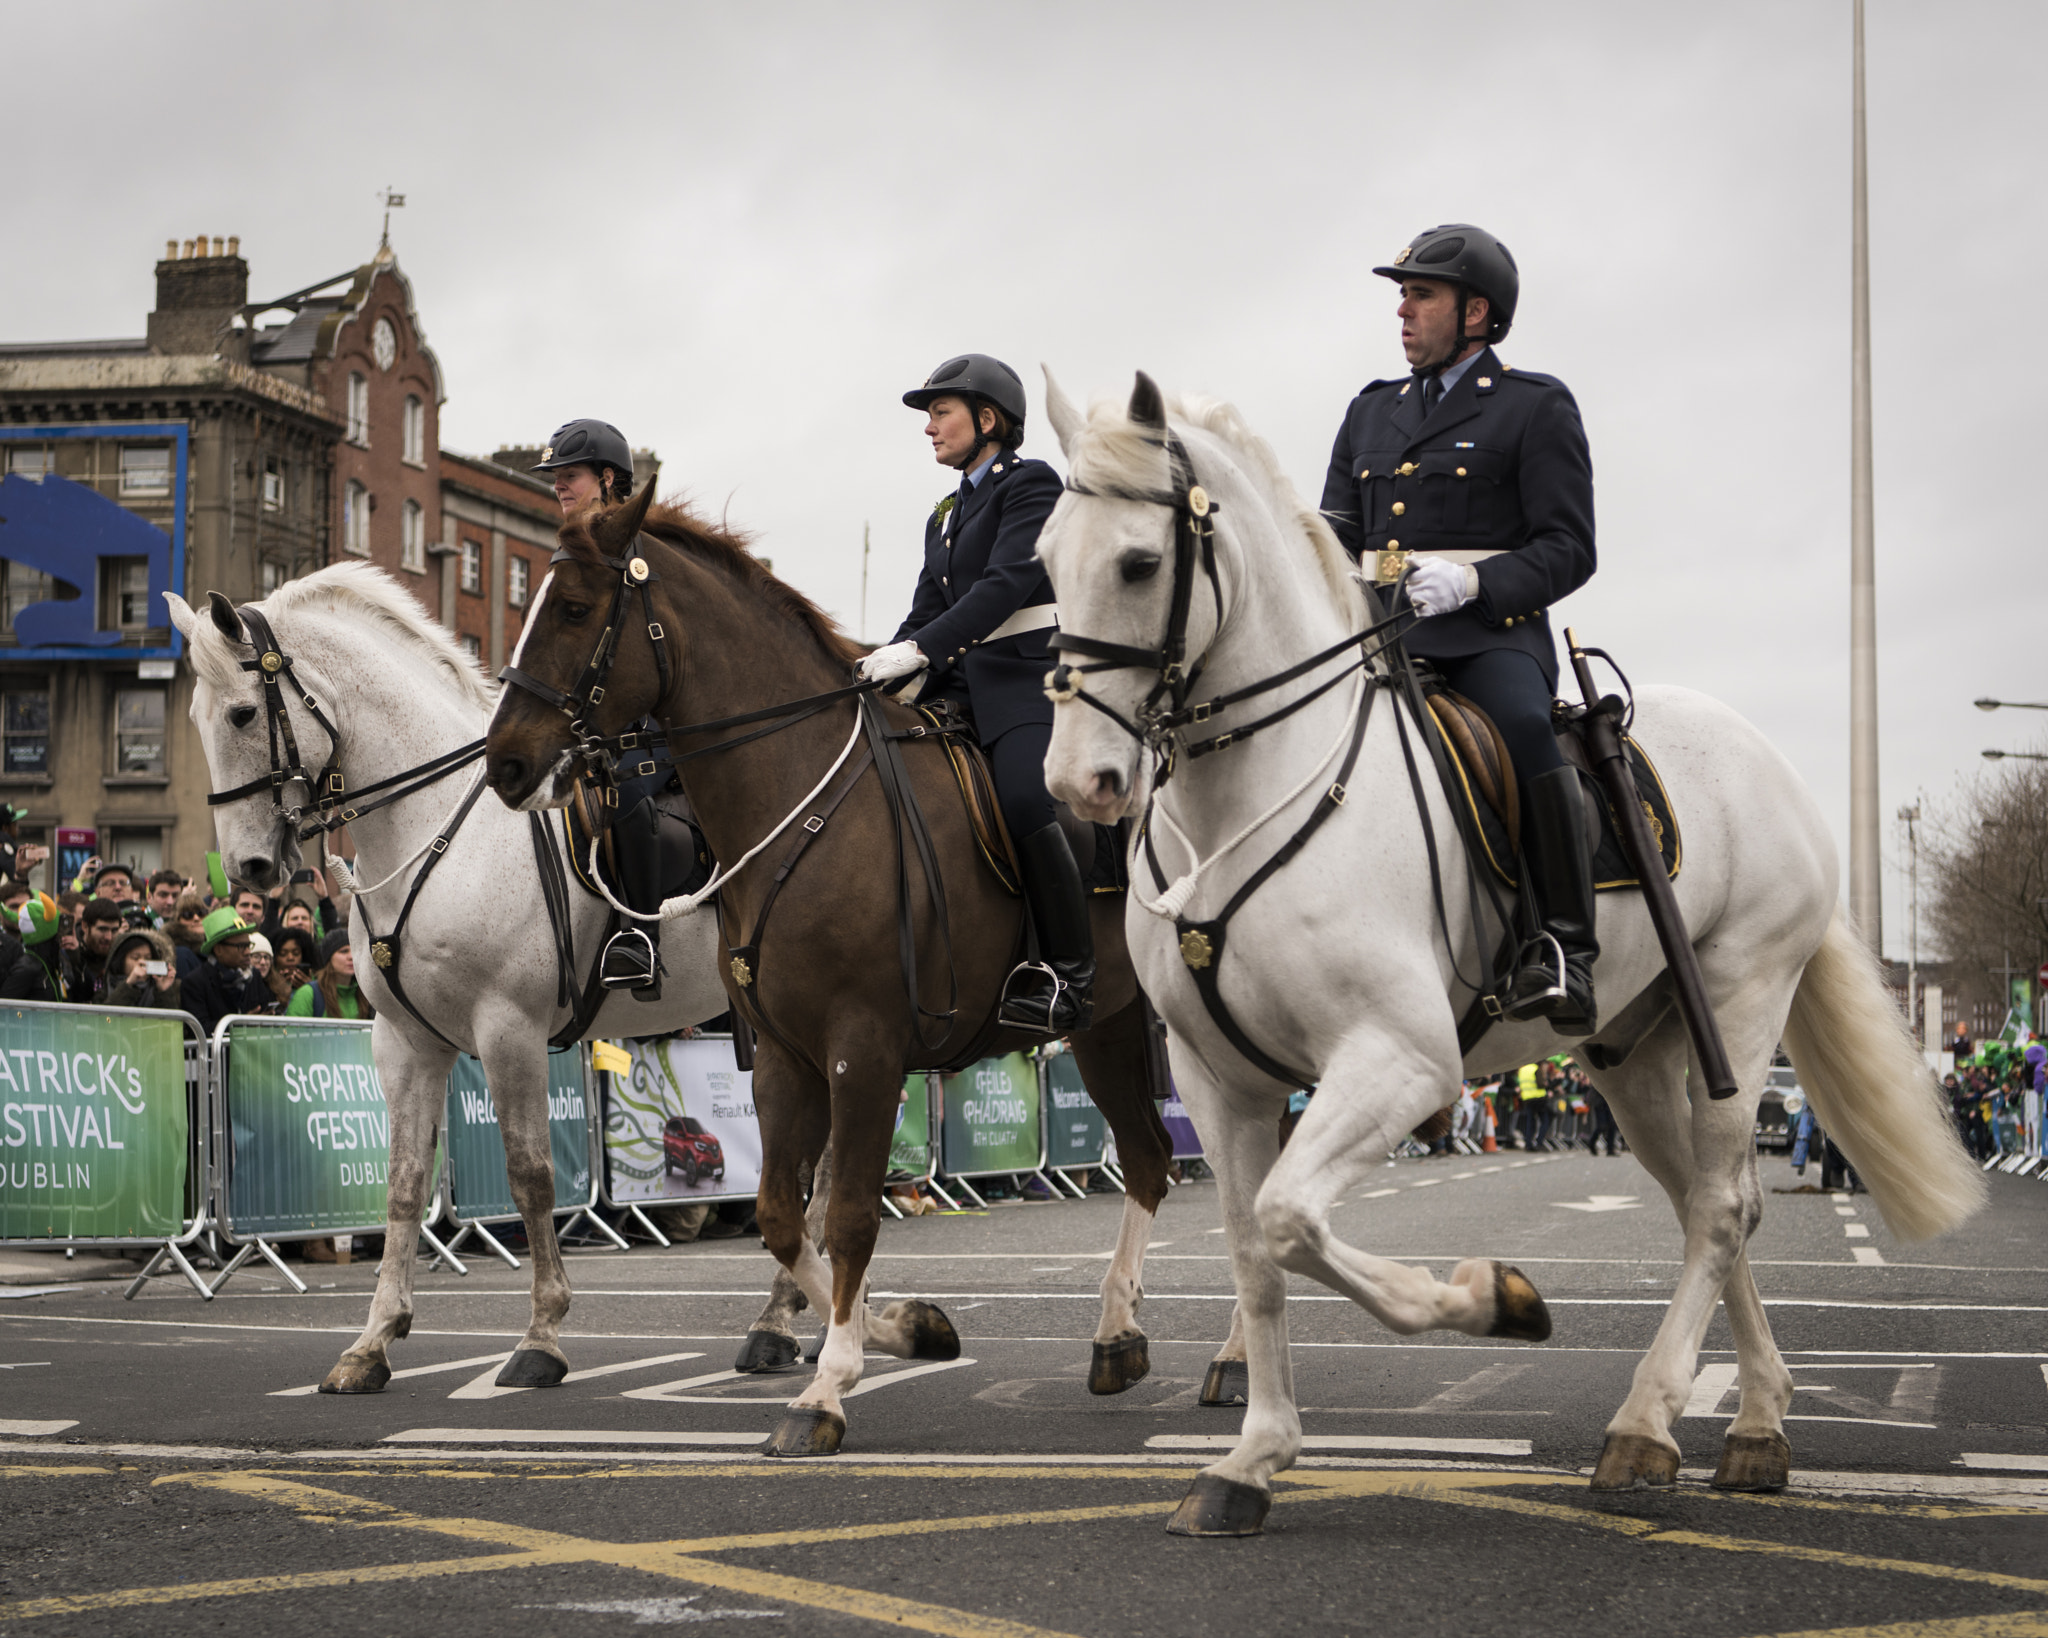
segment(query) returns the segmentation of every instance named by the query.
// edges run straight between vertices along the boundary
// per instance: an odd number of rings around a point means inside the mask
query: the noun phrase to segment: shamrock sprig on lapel
[[[937,502],[934,508],[934,520],[943,520],[954,505],[957,499],[957,494],[949,494]]]

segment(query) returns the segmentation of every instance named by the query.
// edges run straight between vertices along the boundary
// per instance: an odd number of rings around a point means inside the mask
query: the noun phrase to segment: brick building
[[[510,652],[552,550],[558,515],[549,485],[520,469],[534,457],[518,449],[487,459],[441,451],[442,370],[422,331],[411,286],[386,244],[364,265],[272,301],[252,301],[239,241],[202,238],[168,245],[143,337],[102,342],[0,344],[0,798],[28,811],[21,838],[55,845],[60,828],[94,833],[89,848],[145,871],[169,862],[192,874],[214,843],[205,760],[188,716],[192,680],[161,600],[173,588],[195,603],[216,589],[240,604],[329,562],[361,556],[392,573],[494,673]],[[70,873],[44,868],[37,885],[58,886]],[[643,480],[658,465],[635,452]]]

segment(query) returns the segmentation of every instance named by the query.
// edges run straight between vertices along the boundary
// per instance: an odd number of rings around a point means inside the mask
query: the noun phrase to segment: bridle
[[[1179,758],[1195,759],[1246,742],[1259,732],[1313,703],[1357,670],[1368,668],[1414,616],[1410,609],[1376,622],[1284,670],[1228,693],[1193,702],[1189,699],[1207,663],[1208,649],[1188,661],[1188,633],[1197,564],[1206,578],[1216,605],[1218,637],[1225,622],[1226,608],[1216,556],[1214,518],[1221,508],[1196,481],[1185,447],[1169,429],[1161,439],[1171,470],[1171,490],[1143,492],[1091,488],[1068,478],[1067,491],[1091,498],[1119,499],[1166,507],[1175,520],[1168,622],[1158,647],[1146,648],[1087,637],[1062,627],[1057,639],[1058,649],[1095,657],[1094,664],[1059,663],[1046,676],[1045,694],[1057,707],[1077,699],[1099,711],[1152,751],[1156,762],[1154,790],[1168,782]],[[1305,694],[1251,723],[1189,742],[1185,728],[1206,724],[1219,712],[1297,680],[1330,661],[1377,639],[1380,649],[1363,653]],[[1124,669],[1152,670],[1155,680],[1130,719],[1086,690],[1087,675]]]
[[[271,765],[269,771],[231,790],[208,794],[207,805],[216,807],[268,793],[275,815],[300,843],[337,830],[354,820],[427,787],[482,755],[486,741],[479,739],[348,795],[341,769],[343,739],[297,674],[293,658],[283,651],[266,617],[251,604],[236,609],[254,651],[252,658],[238,662],[241,669],[257,676],[262,687]],[[307,770],[284,694],[287,682],[303,708],[329,739],[328,755],[317,775]]]

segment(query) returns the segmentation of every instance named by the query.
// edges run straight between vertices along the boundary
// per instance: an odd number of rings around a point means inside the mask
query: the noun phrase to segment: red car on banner
[[[663,1127],[664,1175],[680,1173],[688,1186],[695,1187],[701,1176],[721,1180],[726,1172],[721,1143],[692,1118],[679,1114],[669,1118]]]

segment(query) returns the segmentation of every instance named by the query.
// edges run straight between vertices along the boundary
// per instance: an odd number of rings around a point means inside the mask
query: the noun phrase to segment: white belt
[[[1417,553],[1409,550],[1392,549],[1363,553],[1372,581],[1377,584],[1391,584],[1397,581]],[[1472,565],[1503,554],[1501,550],[1433,549],[1424,549],[1423,555],[1429,555],[1461,566]]]
[[[983,644],[994,641],[1023,635],[1040,630],[1058,627],[1058,610],[1056,604],[1048,603],[1019,609],[986,636],[978,641]]]

